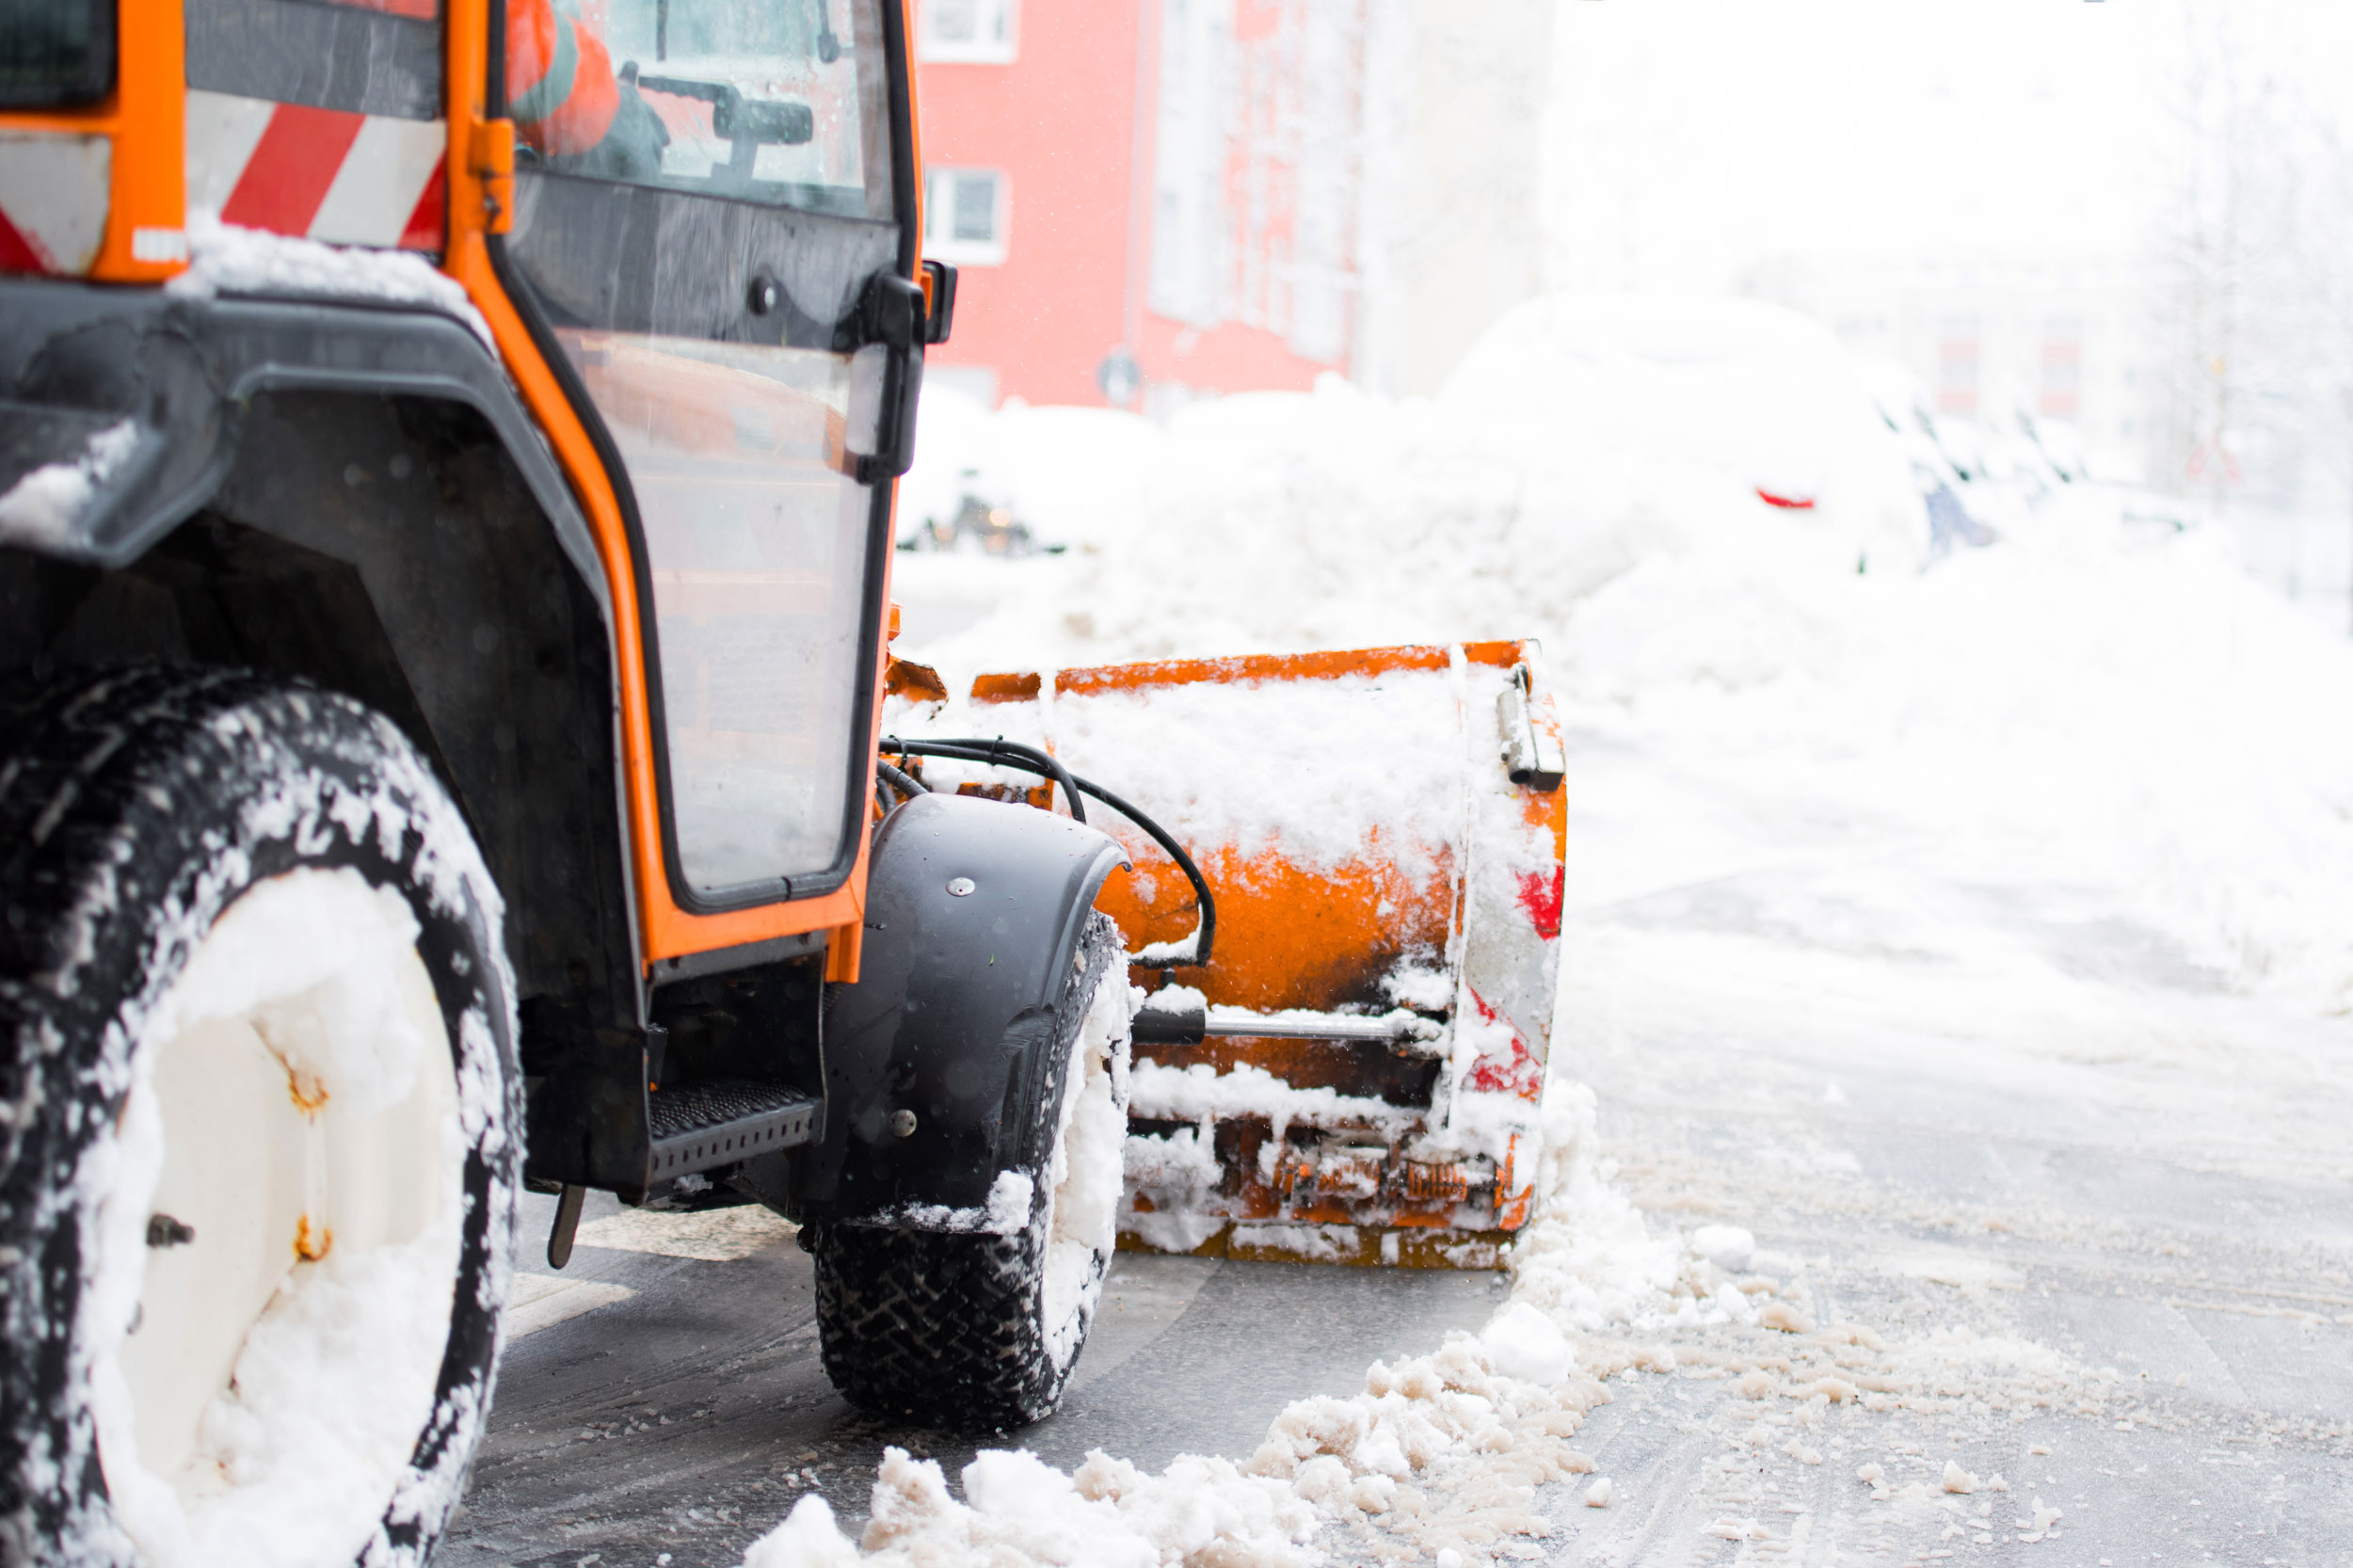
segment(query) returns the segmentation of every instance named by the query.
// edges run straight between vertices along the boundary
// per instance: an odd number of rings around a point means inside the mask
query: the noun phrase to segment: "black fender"
[[[95,434],[128,423],[132,445],[78,513],[41,539],[11,538],[17,547],[109,568],[126,566],[210,500],[231,473],[248,405],[259,393],[340,391],[445,400],[470,406],[490,424],[553,531],[555,540],[609,621],[609,596],[594,538],[549,447],[491,347],[455,316],[429,307],[337,299],[179,297],[162,291],[35,279],[0,279],[0,490],[44,464],[77,460]]]
[[[1046,1060],[1087,917],[1106,876],[1127,859],[1118,843],[1093,827],[1020,804],[935,793],[916,796],[884,819],[872,847],[859,981],[836,990],[824,1023],[824,1136],[796,1154],[795,1208],[803,1219],[885,1218],[912,1205],[982,1208],[1000,1171],[1040,1168],[1048,1151],[1027,1146],[1040,1119],[1031,1114],[1049,1080]]]
[[[157,289],[0,278],[0,492],[40,466],[79,460],[102,432],[124,447],[80,510],[36,531],[0,523],[0,683],[44,680],[53,669],[151,661],[245,668],[315,682],[370,704],[403,728],[456,796],[507,902],[506,942],[523,1005],[526,1072],[542,1077],[578,1036],[618,1030],[633,1050],[648,1020],[647,973],[640,962],[616,718],[618,670],[642,654],[616,642],[603,562],[568,480],[493,350],[466,322],[435,308],[343,299],[193,296]]]

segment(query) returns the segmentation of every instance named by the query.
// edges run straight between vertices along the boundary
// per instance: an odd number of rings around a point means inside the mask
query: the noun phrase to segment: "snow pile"
[[[422,256],[395,249],[346,248],[223,223],[216,213],[197,209],[186,215],[189,268],[165,285],[167,294],[184,298],[210,298],[219,295],[317,296],[433,307],[458,318],[495,352],[491,332],[462,286]]]
[[[1502,323],[1439,401],[1382,402],[1333,379],[1310,394],[1253,394],[1187,408],[1142,456],[1147,515],[1096,552],[1019,565],[903,557],[910,632],[902,651],[942,668],[954,691],[984,670],[1522,634],[1542,638],[1581,798],[1620,830],[1580,848],[1570,906],[1595,907],[1790,851],[1855,847],[1813,904],[1765,912],[1818,948],[1964,943],[1963,962],[2007,959],[1921,896],[1918,875],[2016,888],[2063,923],[2128,920],[2234,991],[2266,991],[2331,1008],[2353,995],[2353,734],[2313,717],[2353,704],[2353,651],[2244,579],[2217,530],[2152,538],[2129,525],[2122,493],[2073,484],[2019,511],[1997,544],[1938,557],[1901,439],[1873,409],[1865,376],[1764,306],[1566,301],[1525,308]],[[1172,691],[1123,712],[1104,698],[1074,706],[1104,732],[1074,739],[1091,776],[1198,765],[1184,738],[1231,722]],[[1259,793],[1317,831],[1353,781],[1427,763],[1410,745],[1326,756],[1332,786],[1283,776]],[[980,618],[928,633],[920,606],[933,568],[982,594]],[[2041,958],[1957,987],[1964,1017],[2052,978]],[[1812,510],[1768,505],[1758,485],[1817,486]],[[1319,722],[1313,710],[1251,724],[1257,735]],[[1241,826],[1207,818],[1176,825],[1210,842]]]
[[[938,1464],[890,1448],[877,1472],[871,1514],[857,1548],[840,1534],[824,1499],[805,1496],[784,1522],[748,1549],[744,1568],[840,1568],[862,1562],[888,1568],[945,1568],[968,1563],[1001,1568],[1305,1568],[1316,1557],[1303,1548],[1316,1528],[1314,1512],[1282,1483],[1243,1474],[1226,1461],[1180,1458],[1160,1477],[1144,1477],[1134,1466],[1096,1451],[1073,1476],[1062,1475],[1025,1451],[984,1450],[962,1472],[967,1502],[953,1497]]]
[[[1156,1478],[1097,1451],[1066,1478],[1026,1452],[984,1451],[963,1472],[966,1501],[953,1498],[936,1464],[890,1449],[878,1474],[861,1558],[840,1534],[824,1502],[809,1497],[745,1556],[745,1568],[830,1568],[837,1564],[1183,1564],[1209,1568],[1289,1568],[1320,1560],[1307,1546],[1321,1529],[1349,1531],[1367,1541],[1404,1542],[1419,1552],[1479,1552],[1509,1537],[1543,1536],[1550,1529],[1533,1506],[1538,1486],[1593,1471],[1593,1461],[1568,1444],[1586,1412],[1610,1399],[1598,1380],[1573,1375],[1570,1349],[1541,1313],[1507,1311],[1481,1337],[1454,1333],[1435,1354],[1372,1368],[1359,1395],[1302,1400],[1285,1410],[1246,1464],[1185,1456]]]
[[[1015,402],[992,415],[978,403],[934,376],[922,388],[916,462],[899,483],[898,529],[901,539],[918,535],[928,521],[944,532],[968,495],[1009,509],[1040,544],[1091,551],[1132,533],[1147,514],[1147,483],[1160,444],[1159,430],[1140,416],[1106,408],[1032,408]]]
[[[1593,1334],[1668,1315],[1673,1293],[1683,1277],[1684,1250],[1675,1236],[1653,1236],[1641,1214],[1619,1190],[1602,1178],[1595,1148],[1595,1098],[1589,1088],[1556,1078],[1548,1086],[1545,1103],[1545,1151],[1538,1215],[1522,1233],[1510,1256],[1514,1302],[1540,1309],[1571,1332]],[[1674,1365],[1671,1351],[1657,1358],[1664,1369]]]
[[[127,462],[137,446],[137,424],[127,419],[91,435],[82,454],[72,461],[47,464],[24,473],[0,499],[0,543],[54,547],[67,541],[74,526],[99,492]]]

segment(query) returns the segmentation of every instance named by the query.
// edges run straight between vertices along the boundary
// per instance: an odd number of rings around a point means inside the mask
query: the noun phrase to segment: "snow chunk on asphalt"
[[[830,1505],[821,1496],[810,1495],[801,1497],[785,1520],[749,1547],[743,1568],[855,1568],[860,1559],[856,1547],[839,1532]]]
[[[1946,1493],[1960,1495],[1973,1494],[1979,1485],[1977,1479],[1956,1461],[1948,1460],[1942,1476],[1942,1487]]]
[[[1609,1506],[1613,1491],[1613,1484],[1609,1477],[1598,1477],[1590,1484],[1583,1497],[1584,1506],[1594,1508],[1605,1508]]]
[[[1204,1568],[1304,1568],[1313,1558],[1300,1549],[1315,1530],[1315,1510],[1280,1482],[1244,1476],[1226,1461],[1182,1456],[1160,1477],[1145,1477],[1131,1464],[1094,1451],[1076,1474],[1064,1476],[1025,1450],[982,1450],[961,1474],[968,1502],[956,1501],[937,1463],[888,1448],[873,1487],[871,1516],[857,1547],[840,1534],[829,1510],[806,1497],[788,1518],[748,1550],[744,1568],[843,1568],[861,1561],[893,1565],[1029,1562],[1065,1568],[1160,1568],[1163,1564],[1200,1564]]]
[[[1732,1225],[1711,1225],[1701,1227],[1692,1234],[1691,1243],[1695,1253],[1728,1272],[1737,1273],[1746,1272],[1753,1258],[1755,1243],[1753,1234],[1745,1228]]]
[[[1520,1381],[1545,1385],[1561,1381],[1575,1368],[1575,1353],[1558,1325],[1543,1311],[1524,1302],[1514,1302],[1502,1308],[1480,1336],[1495,1370]]]

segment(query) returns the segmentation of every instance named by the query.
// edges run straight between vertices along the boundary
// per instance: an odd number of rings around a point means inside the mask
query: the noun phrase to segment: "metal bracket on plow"
[[[1434,1045],[1443,1033],[1443,1025],[1417,1015],[1402,1012],[1374,1016],[1298,1012],[1272,1016],[1240,1008],[1210,1006],[1160,1007],[1148,999],[1132,1019],[1132,1037],[1138,1044],[1197,1045],[1211,1037],[1285,1039]]]
[[[1526,664],[1514,668],[1511,685],[1497,696],[1497,712],[1501,741],[1500,755],[1512,781],[1544,792],[1561,788],[1566,778],[1565,749],[1557,736],[1535,724],[1529,697],[1530,673]]]

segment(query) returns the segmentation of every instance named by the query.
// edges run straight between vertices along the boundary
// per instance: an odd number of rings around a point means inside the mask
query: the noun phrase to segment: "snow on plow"
[[[1128,816],[1090,803],[1087,819],[1122,840],[1133,861],[1097,901],[1123,927],[1148,996],[1138,1013],[1119,1242],[1126,1249],[1253,1258],[1464,1268],[1495,1267],[1500,1244],[1531,1217],[1563,887],[1562,749],[1532,642],[1493,642],[1155,663],[979,677],[962,723],[1045,751],[1088,792],[1152,818],[1187,852],[1213,897],[1213,931],[1185,869]]]

